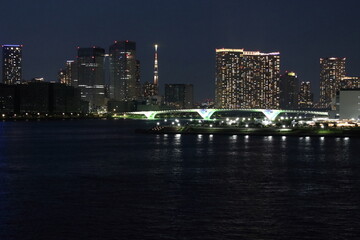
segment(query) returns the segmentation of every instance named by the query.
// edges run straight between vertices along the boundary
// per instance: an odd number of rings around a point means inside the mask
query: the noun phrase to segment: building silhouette
[[[136,42],[125,40],[127,41],[117,41],[109,47],[110,69],[110,80],[109,95],[111,99],[118,101],[128,101],[137,100],[141,87],[139,86],[140,82],[140,62],[136,58]]]
[[[191,84],[165,84],[165,103],[167,106],[171,106],[176,108],[183,109],[193,108],[194,103],[193,100],[193,85]]]
[[[105,50],[96,46],[91,48],[78,48],[78,55],[76,63],[77,68],[78,86],[81,91],[81,96],[83,100],[89,102],[89,110],[92,112],[102,111],[106,109],[105,104],[105,87],[104,64],[104,60]]]
[[[286,71],[285,73],[281,75],[280,80],[280,108],[283,109],[297,109],[298,107],[299,82],[299,80],[296,73],[294,72],[290,72]]]

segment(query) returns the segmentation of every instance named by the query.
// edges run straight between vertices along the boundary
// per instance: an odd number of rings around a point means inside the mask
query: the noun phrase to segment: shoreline
[[[220,128],[198,127],[155,127],[151,129],[136,129],[134,132],[144,134],[175,134],[196,135],[200,134],[207,135],[221,135],[260,136],[283,136],[306,137],[360,137],[360,128],[352,129],[325,129],[327,130],[319,129],[282,129],[250,128]]]

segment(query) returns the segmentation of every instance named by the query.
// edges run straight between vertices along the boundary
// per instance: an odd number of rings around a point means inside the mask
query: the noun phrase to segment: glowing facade
[[[136,58],[136,43],[131,41],[125,40],[127,41],[117,41],[112,45],[111,45],[109,50],[110,64],[110,98],[119,101],[128,101],[137,100],[139,88],[138,84],[140,80],[139,78],[140,68],[140,62]]]
[[[346,75],[345,66],[346,58],[321,58],[320,61],[320,108],[330,108],[332,100],[336,96],[336,92],[341,88],[341,84],[342,80]]]
[[[3,53],[2,63],[3,83],[8,84],[16,84],[21,82],[22,78],[22,49],[23,45],[2,45]]]
[[[215,98],[216,106],[220,108],[238,108],[247,109],[254,108],[275,109],[279,109],[279,102],[280,60],[280,52],[268,53],[262,53],[258,51],[244,51],[244,49],[216,49],[216,87]]]

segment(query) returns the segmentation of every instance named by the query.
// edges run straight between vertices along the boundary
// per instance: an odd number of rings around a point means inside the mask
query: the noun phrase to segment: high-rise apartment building
[[[313,107],[313,94],[311,90],[311,84],[310,82],[306,82],[302,81],[300,85],[300,89],[298,97],[298,105],[299,109],[308,109]]]
[[[283,109],[297,109],[298,107],[298,102],[299,84],[299,80],[295,72],[290,72],[286,71],[285,73],[281,75],[280,80],[280,108]]]
[[[2,45],[3,53],[2,63],[3,83],[8,84],[13,84],[20,83],[22,79],[22,49],[23,45]]]
[[[104,66],[104,58],[105,50],[96,46],[91,48],[78,48],[78,57],[76,62],[77,68],[77,74],[78,86],[81,91],[81,96],[83,100],[89,102],[89,107],[91,112],[101,111],[105,109],[105,89]]]
[[[137,98],[139,86],[138,87],[140,68],[140,64],[136,58],[136,43],[131,41],[125,40],[127,41],[117,41],[112,45],[111,45],[109,50],[110,64],[110,98],[119,101],[129,101],[136,100]]]
[[[193,85],[191,84],[165,84],[165,104],[169,106],[171,106],[182,109],[191,108],[193,107]]]
[[[275,109],[279,109],[279,95],[280,65],[280,52],[266,53],[262,53],[258,51],[244,51],[244,49],[216,49],[216,85],[215,100],[217,108],[254,108]]]
[[[320,58],[320,108],[330,108],[332,100],[336,96],[336,92],[341,88],[341,84],[342,80],[346,75],[345,66],[346,58],[337,58],[331,57],[333,58]]]

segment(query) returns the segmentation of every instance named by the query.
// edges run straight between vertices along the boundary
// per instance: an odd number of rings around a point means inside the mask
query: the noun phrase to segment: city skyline
[[[24,44],[24,78],[43,77],[48,81],[55,80],[58,69],[62,67],[64,62],[75,57],[74,50],[77,46],[91,46],[96,45],[105,47],[116,39],[128,39],[138,42],[138,57],[142,64],[142,81],[151,81],[153,77],[153,44],[158,43],[161,47],[161,84],[181,82],[204,86],[195,90],[197,100],[214,97],[213,73],[214,59],[213,49],[225,47],[261,50],[265,52],[278,51],[282,54],[281,70],[296,71],[302,80],[311,82],[314,90],[319,88],[319,57],[344,57],[348,58],[347,71],[349,76],[358,76],[357,67],[360,63],[359,48],[358,44],[360,35],[352,29],[357,29],[359,24],[355,17],[354,0],[339,7],[333,5],[333,1],[301,2],[278,1],[272,4],[265,1],[195,1],[177,1],[170,3],[158,0],[155,4],[146,2],[128,3],[121,1],[109,1],[104,3],[99,1],[86,1],[87,12],[81,10],[81,6],[86,2],[80,1],[73,3],[68,2],[42,1],[34,5],[23,1],[16,1],[11,3],[5,3],[5,8],[10,10],[4,13],[0,26],[7,31],[0,40],[1,44],[16,43]],[[19,13],[29,20],[25,22],[16,19],[12,22],[6,21],[15,8],[21,8]],[[121,15],[116,15],[115,10],[122,8],[128,9]],[[257,19],[251,13],[255,11],[262,18]],[[118,29],[114,27],[120,22],[125,23]],[[28,32],[37,30],[35,35]],[[242,11],[248,8],[252,11]],[[43,22],[44,17],[49,21]],[[96,34],[92,31],[95,26]],[[47,49],[52,49],[51,54]],[[315,95],[320,94],[315,90]],[[155,14],[157,18],[151,18]]]

